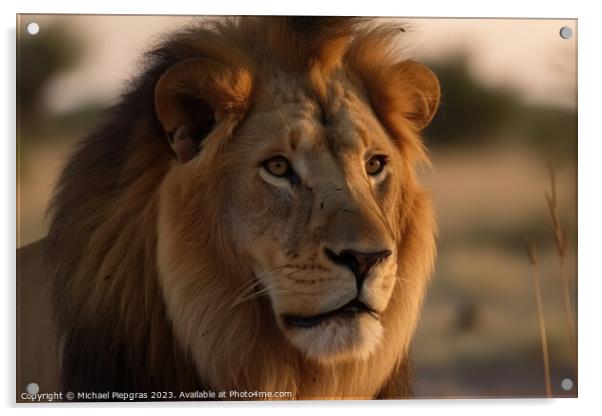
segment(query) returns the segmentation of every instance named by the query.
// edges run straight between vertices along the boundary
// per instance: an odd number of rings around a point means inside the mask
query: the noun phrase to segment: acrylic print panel
[[[85,15],[19,15],[17,45],[18,85],[17,402],[455,398],[528,397],[576,397],[577,173],[577,20],[249,17],[242,18]]]

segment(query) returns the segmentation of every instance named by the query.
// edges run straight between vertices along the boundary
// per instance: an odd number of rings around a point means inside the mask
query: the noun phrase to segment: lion
[[[52,203],[50,230],[46,241],[47,267],[54,283],[54,309],[60,354],[60,379],[62,391],[183,392],[204,390],[233,392],[289,392],[288,399],[321,399],[405,398],[412,397],[409,348],[435,258],[435,219],[428,192],[419,185],[415,169],[429,160],[419,132],[433,119],[441,97],[437,77],[423,64],[401,58],[397,48],[404,31],[392,24],[352,18],[239,17],[198,24],[171,35],[149,52],[143,72],[131,83],[99,129],[82,141],[60,176]],[[180,397],[147,397],[174,400]]]

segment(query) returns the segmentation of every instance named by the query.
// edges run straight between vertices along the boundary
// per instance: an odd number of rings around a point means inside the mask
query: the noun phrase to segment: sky
[[[508,86],[517,90],[527,102],[546,103],[566,107],[576,107],[577,73],[577,20],[539,19],[457,19],[441,18],[417,19],[405,18],[404,25],[407,29],[406,52],[409,58],[429,62],[439,60],[461,52],[468,58],[469,66],[474,75],[486,84]],[[84,59],[77,67],[55,79],[48,88],[46,98],[54,112],[68,111],[90,102],[111,102],[115,100],[125,81],[135,73],[142,53],[156,43],[162,34],[187,24],[193,18],[186,16],[113,16],[69,15],[61,18],[74,28],[74,32],[81,36],[88,46]],[[35,36],[44,36],[44,27],[60,17],[51,15],[26,15],[21,18],[22,36],[32,36],[24,32],[27,23],[34,21],[40,25],[40,32]],[[572,27],[574,34],[570,40],[560,38],[559,31],[562,26]]]

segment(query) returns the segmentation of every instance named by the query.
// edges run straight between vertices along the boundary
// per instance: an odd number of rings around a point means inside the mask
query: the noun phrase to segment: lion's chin
[[[287,326],[284,330],[285,334],[291,343],[307,357],[315,361],[324,362],[335,362],[351,360],[364,360],[368,358],[380,343],[383,333],[383,328],[379,320],[373,316],[366,313],[361,313],[351,317],[335,317],[321,322],[314,326],[306,327],[295,327]]]

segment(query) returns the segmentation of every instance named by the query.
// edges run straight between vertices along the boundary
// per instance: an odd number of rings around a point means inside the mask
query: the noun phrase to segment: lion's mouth
[[[335,318],[352,319],[363,313],[366,313],[378,320],[380,316],[379,313],[372,309],[362,302],[357,299],[353,299],[353,300],[342,306],[334,310],[324,313],[316,315],[306,316],[291,314],[286,314],[283,318],[286,325],[290,327],[309,328],[313,327],[327,320]]]

